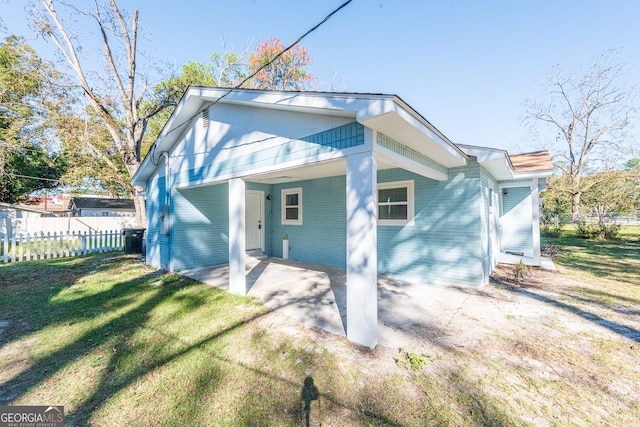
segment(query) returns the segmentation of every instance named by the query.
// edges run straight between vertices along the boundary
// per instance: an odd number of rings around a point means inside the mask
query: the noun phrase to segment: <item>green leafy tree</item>
[[[599,224],[604,224],[606,215],[611,212],[622,212],[630,210],[630,201],[629,189],[633,179],[633,174],[627,170],[605,170],[587,176],[584,180],[593,183],[582,195],[582,204],[592,212],[597,214]]]
[[[149,121],[148,128],[142,147],[142,156],[146,155],[150,147],[157,137],[186,90],[190,86],[233,87],[246,77],[243,62],[243,55],[228,50],[221,52],[212,53],[210,63],[190,62],[182,66],[181,72],[159,83],[154,90],[154,100],[149,101],[150,105],[158,99],[163,100],[167,107]]]
[[[146,153],[168,119],[184,93],[189,86],[235,87],[275,58],[285,48],[276,37],[258,42],[253,53],[249,54],[245,64],[246,53],[239,53],[229,50],[213,53],[209,63],[190,62],[182,66],[181,72],[158,84],[154,91],[155,99],[166,100],[168,107],[149,121],[149,128],[144,140],[142,152]],[[307,90],[315,78],[306,69],[311,62],[307,49],[297,44],[243,84],[243,87],[258,89],[289,90]]]
[[[48,154],[42,147],[27,144],[19,149],[11,152],[8,156],[8,161],[4,166],[5,174],[0,190],[0,201],[7,203],[16,203],[24,201],[30,193],[40,190],[54,188],[58,186],[61,176],[67,167],[67,162],[64,156]]]
[[[41,189],[55,187],[59,178],[66,168],[66,162],[58,155],[50,153],[51,137],[49,122],[51,100],[61,94],[58,87],[59,77],[52,65],[41,60],[33,49],[20,37],[10,36],[5,39],[0,48],[0,201],[14,203],[25,199],[30,192]]]
[[[621,78],[626,65],[617,62],[615,54],[610,52],[601,56],[585,75],[567,74],[559,66],[554,69],[548,83],[548,95],[540,101],[529,101],[527,119],[536,134],[543,128],[550,129],[555,138],[548,138],[546,145],[552,145],[551,151],[557,153],[554,157],[561,159],[556,164],[568,179],[568,191],[571,197],[571,212],[575,217],[580,210],[582,194],[592,187],[598,180],[586,182],[582,179],[592,171],[603,170],[605,166],[615,164],[622,153],[627,153],[635,148],[625,138],[625,131],[630,123],[629,118],[635,109],[630,99],[630,90],[622,85]]]
[[[73,105],[61,105],[54,116],[57,135],[61,142],[62,150],[68,163],[72,165],[61,178],[61,183],[70,188],[72,192],[81,194],[86,193],[100,193],[113,197],[128,197],[132,190],[130,185],[124,177],[129,175],[120,155],[114,148],[109,132],[100,119],[95,116],[90,108],[86,109],[85,114],[80,115],[73,111]]]
[[[629,212],[637,212],[640,207],[640,158],[633,158],[626,162],[625,165],[626,170],[630,172],[630,177],[628,189],[629,201]]]

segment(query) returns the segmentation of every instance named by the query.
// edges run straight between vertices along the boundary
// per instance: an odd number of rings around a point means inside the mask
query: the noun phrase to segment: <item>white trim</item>
[[[422,176],[439,181],[446,181],[448,178],[448,174],[444,168],[436,169],[417,162],[402,156],[386,148],[376,144],[375,149],[376,152],[385,157],[388,162],[396,166],[407,170]]]
[[[246,283],[246,257],[245,218],[245,205],[246,200],[245,196],[246,186],[244,180],[237,178],[228,181],[229,195],[228,209],[229,214],[229,292],[240,295],[246,295],[247,290]]]
[[[287,188],[281,190],[281,225],[303,225],[303,200],[302,187],[296,187],[294,188]],[[298,220],[290,220],[286,219],[286,196],[290,194],[298,194]]]
[[[415,226],[415,220],[414,216],[415,210],[414,184],[414,180],[407,180],[405,181],[399,181],[379,183],[376,190],[376,198],[377,200],[380,189],[407,187],[407,220],[387,219],[382,219],[378,218],[378,226]],[[380,201],[376,200],[376,214],[378,213]]]
[[[534,265],[540,265],[541,251],[540,233],[539,214],[539,199],[538,180],[533,179],[530,188],[531,193],[532,213],[532,221],[533,255]]]

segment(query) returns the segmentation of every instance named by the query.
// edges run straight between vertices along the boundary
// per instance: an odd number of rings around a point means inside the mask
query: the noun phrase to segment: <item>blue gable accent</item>
[[[348,124],[302,138],[299,140],[312,143],[312,144],[329,147],[333,149],[343,149],[364,144],[364,126],[356,122]]]
[[[249,154],[242,155],[221,161],[217,161],[199,168],[190,170],[176,175],[176,187],[186,186],[191,182],[207,178],[213,178],[218,176],[239,173],[315,156],[332,151],[336,151],[364,144],[364,126],[355,122],[295,140],[290,140],[272,147],[259,148]]]

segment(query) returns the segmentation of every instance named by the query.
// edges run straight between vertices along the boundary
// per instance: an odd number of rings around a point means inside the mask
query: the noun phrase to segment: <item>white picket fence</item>
[[[122,231],[113,231],[63,232],[26,234],[14,235],[9,238],[6,234],[3,239],[3,251],[4,263],[28,261],[32,260],[82,256],[92,253],[98,253],[123,250],[124,241]]]

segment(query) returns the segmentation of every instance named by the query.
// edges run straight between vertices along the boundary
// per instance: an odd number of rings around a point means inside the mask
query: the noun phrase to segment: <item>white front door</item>
[[[264,193],[260,191],[256,191],[246,190],[246,196],[245,219],[246,235],[246,250],[252,250],[259,249],[264,250],[263,243],[264,218],[263,209],[263,199]]]

